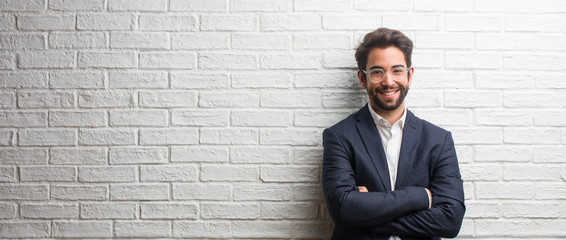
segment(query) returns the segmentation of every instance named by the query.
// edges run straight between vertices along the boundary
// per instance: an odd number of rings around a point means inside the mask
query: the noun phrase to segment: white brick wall
[[[321,131],[359,108],[368,100],[355,77],[354,47],[365,33],[379,27],[398,28],[414,40],[415,79],[407,100],[409,108],[418,115],[453,132],[461,166],[468,208],[459,238],[566,238],[566,2],[553,0],[461,0],[324,0],[0,0],[0,239],[108,238],[329,239],[332,227],[320,190]]]

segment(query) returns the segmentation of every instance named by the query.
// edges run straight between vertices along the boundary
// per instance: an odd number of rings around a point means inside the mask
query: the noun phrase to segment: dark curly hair
[[[358,46],[355,53],[355,56],[359,70],[365,70],[367,65],[368,57],[370,51],[375,48],[385,48],[393,46],[399,48],[404,54],[405,60],[408,68],[412,66],[411,55],[412,55],[413,43],[408,37],[398,30],[394,30],[386,28],[379,28],[375,30],[366,34],[362,42]]]

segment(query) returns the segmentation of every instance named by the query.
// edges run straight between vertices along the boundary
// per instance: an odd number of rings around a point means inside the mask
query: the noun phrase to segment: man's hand
[[[364,186],[358,186],[359,192],[368,192],[368,189]]]
[[[433,207],[432,206],[432,194],[430,190],[426,188],[425,189],[427,192],[429,199],[429,208]]]

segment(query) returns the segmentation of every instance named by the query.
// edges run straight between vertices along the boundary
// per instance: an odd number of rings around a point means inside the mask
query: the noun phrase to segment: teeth
[[[392,95],[396,92],[385,92],[381,94],[388,95]]]

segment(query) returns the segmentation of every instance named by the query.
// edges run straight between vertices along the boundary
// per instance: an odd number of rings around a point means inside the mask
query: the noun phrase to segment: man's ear
[[[408,82],[410,86],[412,83],[413,78],[414,74],[414,68],[412,66],[409,68],[409,71]]]
[[[362,88],[366,89],[367,87],[367,82],[365,80],[366,75],[360,70],[358,70],[357,75],[358,78],[361,86],[362,86]]]

